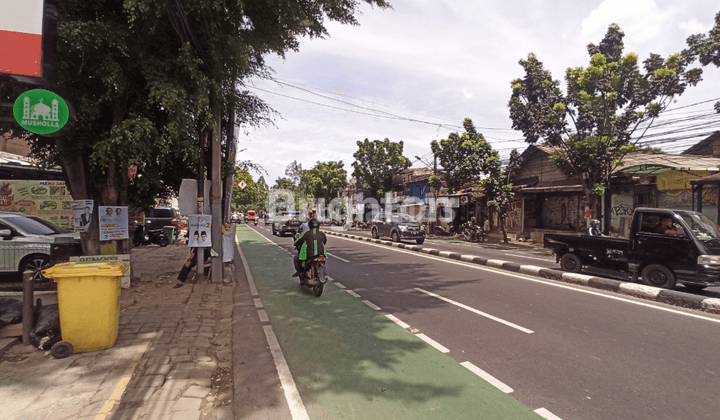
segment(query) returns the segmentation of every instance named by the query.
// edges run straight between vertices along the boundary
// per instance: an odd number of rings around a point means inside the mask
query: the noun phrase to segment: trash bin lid
[[[94,276],[111,277],[117,277],[122,276],[129,267],[128,263],[115,261],[97,262],[91,263],[71,262],[58,264],[43,271],[43,276],[54,279],[65,278],[92,277]]]

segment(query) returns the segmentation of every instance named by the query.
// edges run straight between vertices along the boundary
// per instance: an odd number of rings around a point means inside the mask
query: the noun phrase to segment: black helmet
[[[320,222],[315,218],[311,218],[308,223],[309,228],[312,229],[316,229],[320,227]]]

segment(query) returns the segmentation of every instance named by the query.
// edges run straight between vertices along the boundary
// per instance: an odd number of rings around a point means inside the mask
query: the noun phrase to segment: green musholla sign
[[[43,135],[51,134],[60,130],[67,124],[69,117],[69,108],[66,102],[58,95],[50,91],[42,89],[35,89],[23,93],[16,100],[13,107],[14,116],[19,125],[25,129],[33,133]]]

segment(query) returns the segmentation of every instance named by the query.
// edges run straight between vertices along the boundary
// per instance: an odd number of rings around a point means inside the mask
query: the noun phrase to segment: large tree
[[[283,56],[288,51],[298,51],[301,36],[322,37],[327,35],[326,21],[355,24],[360,0],[335,0],[267,2],[263,0],[195,2],[148,0],[69,0],[60,2],[58,18],[58,64],[56,85],[49,87],[74,105],[78,117],[74,133],[53,139],[37,138],[33,145],[34,153],[49,163],[61,164],[73,197],[77,199],[93,199],[99,205],[124,205],[130,202],[129,192],[135,187],[141,200],[150,200],[155,195],[178,187],[180,177],[193,177],[202,155],[196,146],[202,138],[204,144],[223,119],[235,115],[233,123],[258,124],[266,123],[270,115],[267,106],[242,87],[246,79],[269,75],[262,56],[273,53]],[[99,253],[97,223],[93,223],[83,242],[86,253]],[[138,167],[138,177],[131,181],[127,176],[130,164]],[[390,7],[385,0],[362,0],[382,8]]]
[[[368,189],[374,194],[381,197],[386,190],[393,174],[410,167],[410,160],[403,156],[404,141],[392,142],[387,138],[387,139],[370,141],[366,139],[363,141],[357,141],[358,150],[352,156],[356,159],[352,164],[354,170],[351,175],[362,181],[364,187]]]
[[[263,196],[258,185],[253,179],[250,173],[246,169],[237,168],[235,175],[235,185],[233,189],[232,205],[234,210],[245,211],[251,209],[258,210],[263,201]],[[245,185],[242,189],[240,185],[242,181]]]
[[[516,149],[512,149],[508,164],[503,167],[496,149],[492,151],[486,162],[487,177],[480,181],[481,186],[487,199],[487,205],[497,213],[504,242],[508,242],[506,226],[506,221],[510,208],[510,204],[514,196],[511,179],[514,174],[519,168],[521,161],[520,155]]]
[[[328,162],[318,162],[312,169],[304,171],[303,176],[303,182],[308,185],[308,189],[313,198],[318,199],[324,199],[327,205],[333,199],[339,197],[340,193],[347,187],[347,172],[342,161],[332,161]]]
[[[595,213],[599,196],[603,194],[610,175],[627,153],[638,150],[637,143],[654,121],[687,87],[696,85],[701,78],[701,69],[688,69],[688,59],[677,53],[664,59],[653,53],[639,66],[636,53],[623,54],[623,33],[617,24],[611,24],[599,45],[589,44],[587,48],[590,59],[589,67],[567,68],[565,92],[560,88],[560,84],[532,53],[520,62],[526,76],[511,81],[512,91],[509,106],[513,129],[522,131],[528,144],[544,141],[558,149],[551,158],[567,176],[581,176],[586,200]]]
[[[460,134],[456,132],[452,133],[445,139],[438,141],[434,139],[431,143],[431,149],[442,167],[447,187],[450,193],[456,192],[462,188],[463,184],[479,179],[481,173],[486,170],[487,161],[491,156],[492,148],[482,135],[478,133],[471,119],[467,118],[462,122],[466,132]],[[433,176],[430,181],[438,190],[439,180],[438,176]]]
[[[694,61],[696,58],[704,66],[712,64],[720,68],[720,11],[715,15],[715,24],[711,30],[706,34],[695,34],[687,38],[688,49],[683,52],[683,56],[689,61]],[[720,100],[715,105],[715,110],[720,114]]]

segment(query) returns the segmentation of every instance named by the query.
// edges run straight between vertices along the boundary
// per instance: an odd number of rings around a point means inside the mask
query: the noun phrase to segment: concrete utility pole
[[[205,196],[204,187],[205,180],[204,173],[204,152],[207,135],[204,131],[200,135],[200,157],[198,166],[197,183],[197,214],[204,214],[204,194]],[[205,250],[201,246],[196,248],[197,262],[196,283],[202,283],[204,280],[204,256]],[[192,234],[191,233],[188,226],[188,235]]]
[[[217,252],[218,256],[211,258],[212,266],[212,273],[211,278],[213,283],[222,283],[223,274],[222,259],[223,252],[222,245],[222,189],[221,166],[221,113],[219,101],[215,100],[213,106],[213,116],[214,124],[212,138],[212,161],[211,176],[212,180],[211,189],[211,210],[213,222],[212,225],[212,248]]]

